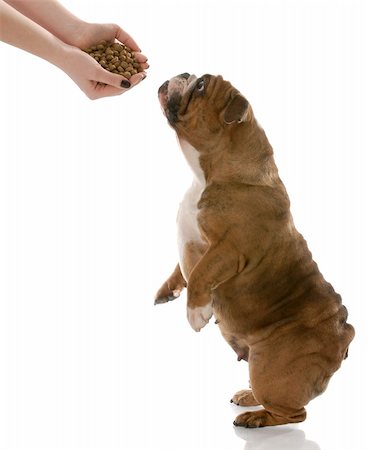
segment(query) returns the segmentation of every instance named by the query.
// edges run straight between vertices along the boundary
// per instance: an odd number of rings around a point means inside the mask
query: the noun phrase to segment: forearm
[[[2,0],[0,0],[0,40],[14,46],[40,57],[59,67],[62,62],[65,44],[42,27],[20,13],[6,3]]]
[[[75,16],[56,0],[5,0],[8,4],[33,21],[67,44],[76,45],[78,38],[79,30],[87,24]]]
[[[129,82],[123,75],[105,70],[100,64],[81,49],[86,49],[102,40],[114,42],[115,39],[127,45],[134,51],[140,53],[135,56],[143,69],[148,69],[147,58],[141,54],[138,46],[132,37],[116,24],[94,24],[81,21],[71,14],[55,0],[0,0],[0,40],[40,57],[57,66],[67,74],[89,98],[93,99],[120,94],[133,87],[146,77],[144,72],[133,75]]]

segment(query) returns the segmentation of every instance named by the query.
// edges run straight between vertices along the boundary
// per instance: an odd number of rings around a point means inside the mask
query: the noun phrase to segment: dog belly
[[[179,264],[183,275],[187,282],[192,270],[204,253],[207,247],[206,243],[203,241],[197,220],[198,210],[197,205],[203,190],[203,185],[196,180],[194,180],[192,185],[185,195],[179,209],[177,218],[178,236]]]
[[[241,333],[236,325],[218,308],[217,309],[216,300],[214,303],[214,314],[216,318],[216,322],[220,329],[221,333],[223,337],[235,352],[237,356],[238,361],[244,360],[248,362],[249,349],[249,345],[245,335]]]
[[[237,355],[237,357],[238,361],[239,361],[243,360],[248,361],[249,352],[249,348],[247,344],[247,342],[244,337],[234,334],[228,333],[221,331],[223,336],[225,339],[229,344]]]

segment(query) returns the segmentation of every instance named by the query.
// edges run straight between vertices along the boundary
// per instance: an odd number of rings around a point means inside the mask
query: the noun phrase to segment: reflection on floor
[[[304,431],[296,428],[299,425],[292,425],[288,426],[282,426],[257,429],[251,429],[236,427],[234,429],[237,436],[246,441],[244,450],[321,450],[318,444],[314,441],[306,440]]]

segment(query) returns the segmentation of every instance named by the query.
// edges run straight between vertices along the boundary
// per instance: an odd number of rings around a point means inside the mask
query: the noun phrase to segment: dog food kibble
[[[133,75],[143,71],[143,69],[138,62],[137,62],[131,49],[123,44],[117,43],[109,43],[105,41],[101,41],[93,47],[83,50],[92,57],[105,69],[113,73],[119,74],[128,79]]]

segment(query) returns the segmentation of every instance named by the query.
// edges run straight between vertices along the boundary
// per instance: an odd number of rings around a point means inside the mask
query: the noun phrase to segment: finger
[[[140,65],[143,70],[145,70],[149,68],[151,66],[147,63],[141,63]]]
[[[105,97],[114,96],[120,95],[138,84],[144,79],[146,78],[146,73],[142,72],[132,76],[130,80],[131,82],[131,87],[126,89],[122,88],[117,88],[113,86],[97,82],[92,82],[93,86],[93,93],[88,96],[92,99],[97,99]]]
[[[134,75],[130,78],[131,87],[133,87],[135,86],[145,79],[147,75],[146,74],[145,72],[141,72]]]
[[[146,72],[142,72],[136,74],[131,77],[129,81],[124,78],[123,77],[123,81],[130,83],[124,87],[120,83],[119,87],[106,83],[102,81],[91,81],[93,88],[93,93],[90,98],[96,99],[107,96],[119,95],[125,92],[138,84],[146,78]]]
[[[116,35],[116,39],[129,47],[134,51],[140,52],[141,51],[138,45],[132,37],[117,25]]]
[[[147,62],[147,57],[144,55],[138,52],[134,52],[134,57],[136,61],[140,64],[143,69],[147,69],[150,67],[148,63]]]
[[[133,52],[134,58],[135,58],[137,62],[142,63],[146,63],[148,59],[145,55],[139,52]]]
[[[95,81],[121,89],[122,87],[125,88],[129,88],[131,84],[130,81],[121,75],[115,74],[104,69],[100,66],[97,70]]]

